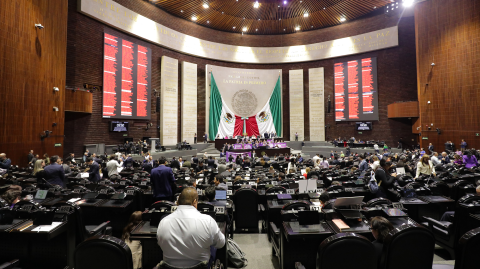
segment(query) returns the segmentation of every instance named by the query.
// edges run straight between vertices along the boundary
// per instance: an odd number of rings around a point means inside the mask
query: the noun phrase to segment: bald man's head
[[[197,208],[198,196],[196,189],[189,187],[184,189],[183,190],[178,199],[178,205],[191,205]]]
[[[6,159],[6,154],[4,153],[0,153],[0,159],[2,160]]]

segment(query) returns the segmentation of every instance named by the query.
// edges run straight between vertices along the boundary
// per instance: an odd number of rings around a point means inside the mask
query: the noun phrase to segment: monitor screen
[[[103,82],[103,118],[128,119],[151,119],[151,87],[152,68],[151,61],[152,53],[150,48],[142,45],[136,44],[113,35],[104,33]]]
[[[368,121],[379,120],[378,103],[377,65],[376,57],[365,58],[344,62],[334,63],[334,76],[335,108],[335,121]]]
[[[128,132],[129,122],[111,121],[109,131],[112,132]]]
[[[36,194],[34,198],[34,199],[43,200],[46,198],[48,191],[49,190],[37,190]]]
[[[372,122],[356,122],[356,130],[359,131],[372,131]]]
[[[226,200],[227,198],[227,191],[223,190],[216,190],[216,192],[215,199],[218,200]]]

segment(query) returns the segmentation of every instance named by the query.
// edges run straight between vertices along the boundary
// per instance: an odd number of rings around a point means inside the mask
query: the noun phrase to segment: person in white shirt
[[[374,147],[375,151],[378,155],[379,151],[379,147],[375,142]]]
[[[170,265],[177,267],[191,267],[205,261],[209,261],[211,254],[210,247],[221,248],[225,245],[225,237],[218,227],[217,223],[212,217],[200,213],[197,209],[198,198],[197,191],[193,188],[189,187],[184,189],[178,199],[178,209],[160,221],[157,231],[157,241],[163,252],[163,261]]]
[[[317,160],[320,159],[319,154],[316,154],[312,159],[312,160],[314,164],[317,163]]]
[[[438,158],[438,154],[437,152],[433,152],[433,154],[431,158],[431,161],[435,167],[436,166],[439,164],[441,164],[441,162]]]
[[[435,169],[433,163],[428,159],[430,159],[428,155],[426,154],[425,153],[417,164],[416,177],[414,178],[418,178],[421,175],[426,175],[430,176],[431,175],[436,176]]]
[[[119,164],[117,160],[115,155],[111,155],[113,156],[110,156],[110,160],[111,161],[107,162],[106,166],[108,173],[108,177],[110,178],[114,175],[120,176],[118,171],[117,168],[122,168],[123,166],[123,162],[122,162]]]
[[[371,164],[372,170],[376,171],[375,170],[380,166],[380,161],[378,157],[374,155],[375,156],[372,156],[373,163]]]

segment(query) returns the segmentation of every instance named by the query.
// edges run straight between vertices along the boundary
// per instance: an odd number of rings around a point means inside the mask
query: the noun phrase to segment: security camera
[[[53,87],[53,90],[57,92],[59,92],[59,88],[57,87]]]
[[[35,27],[39,29],[43,29],[45,27],[43,25],[39,24],[35,24]]]
[[[435,63],[431,63],[431,66],[435,66]]]
[[[53,107],[53,110],[57,112],[58,111],[59,111],[58,107]]]

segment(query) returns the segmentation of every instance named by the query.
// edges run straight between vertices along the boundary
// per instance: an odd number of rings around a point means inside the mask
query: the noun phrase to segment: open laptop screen
[[[227,198],[227,191],[223,190],[216,190],[216,194],[215,199],[218,200],[226,200]]]

